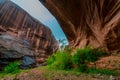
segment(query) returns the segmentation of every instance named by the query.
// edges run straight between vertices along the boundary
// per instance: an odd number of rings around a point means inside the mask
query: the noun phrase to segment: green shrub
[[[78,49],[74,55],[73,55],[72,59],[73,63],[78,65],[79,64],[87,62],[94,62],[98,60],[103,54],[102,52],[101,52],[97,49],[91,49],[88,47],[87,47],[83,49]]]
[[[85,64],[80,64],[79,68],[77,69],[81,72],[85,72],[87,69],[87,65]]]
[[[55,55],[54,54],[47,59],[47,64],[50,65],[53,63],[54,63],[55,59]]]
[[[68,53],[63,52],[61,51],[57,51],[57,52],[50,57],[49,57],[47,61],[48,65],[49,65],[55,68],[64,70],[65,69],[70,69],[71,67],[71,55]]]
[[[78,65],[83,64],[85,63],[85,51],[83,50],[78,49],[74,55],[73,54],[72,60],[73,64],[80,66]]]
[[[94,62],[98,60],[102,55],[103,57],[103,52],[102,52],[95,48],[96,49],[92,49],[90,50],[89,48],[89,52],[88,52],[84,55],[86,55],[86,60],[89,62]]]
[[[19,73],[20,69],[19,68],[19,63],[17,62],[13,62],[9,64],[4,68],[4,73],[10,73],[14,74]]]
[[[77,49],[77,50],[73,56],[72,59],[73,64],[77,66],[77,68],[82,69],[79,71],[83,71],[82,72],[86,70],[88,62],[89,63],[90,62],[94,62],[98,60],[99,58],[100,57],[104,54],[97,49],[91,49],[88,47],[83,48],[85,49]]]
[[[74,64],[79,66],[81,64],[85,64],[86,58],[86,54],[89,54],[90,53],[90,49],[86,47],[87,48],[81,49],[77,49],[77,50],[74,54],[72,58],[73,65]]]
[[[88,47],[83,48],[85,49],[77,49],[74,55],[72,57],[70,53],[71,51],[71,49],[67,48],[63,50],[65,51],[58,51],[54,54],[48,58],[47,62],[48,66],[53,67],[51,68],[66,70],[67,69],[71,69],[72,67],[73,65],[73,67],[78,69],[78,70],[82,72],[86,72],[87,70],[87,64],[90,62],[94,62],[100,58],[98,57],[100,57],[104,54],[97,49],[91,49]]]

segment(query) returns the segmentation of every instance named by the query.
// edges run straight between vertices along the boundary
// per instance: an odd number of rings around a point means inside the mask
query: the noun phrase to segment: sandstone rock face
[[[21,8],[12,2],[8,0],[0,0],[0,61],[5,58],[5,59],[9,58],[12,59],[16,59],[20,58],[25,55],[28,55],[34,57],[35,55],[37,59],[41,59],[41,57],[49,55],[57,50],[58,46],[58,44],[53,35],[52,34],[51,30],[47,27],[31,16]]]
[[[74,48],[81,48],[86,46],[89,45],[93,47],[98,48],[98,47],[102,48],[104,52],[111,53],[116,53],[120,52],[120,14],[120,0],[38,0],[41,1],[56,18],[60,24],[69,42],[69,45],[73,47]]]

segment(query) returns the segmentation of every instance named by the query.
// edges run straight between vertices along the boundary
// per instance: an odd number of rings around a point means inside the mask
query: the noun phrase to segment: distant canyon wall
[[[45,52],[46,54],[50,54],[56,51],[58,47],[58,44],[52,33],[50,29],[37,20],[31,16],[25,11],[21,8],[9,0],[0,0],[0,36],[2,35],[6,35],[11,36],[20,40],[21,41],[23,41],[25,45],[30,44],[30,46],[31,46],[33,50],[39,53]]]
[[[69,42],[69,45],[74,48],[82,48],[88,45],[89,45],[96,48],[101,48],[104,52],[111,53],[119,53],[120,51],[120,0],[38,0],[41,1],[44,6],[54,15],[60,24],[62,29],[64,32]]]

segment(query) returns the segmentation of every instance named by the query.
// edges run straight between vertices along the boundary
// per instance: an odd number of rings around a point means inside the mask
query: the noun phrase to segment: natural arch
[[[74,48],[81,48],[87,46],[85,45],[90,45],[94,47],[100,47],[106,52],[111,53],[109,52],[113,52],[117,53],[120,52],[120,31],[120,0],[44,0],[40,0],[46,7],[56,18],[60,24],[62,29],[67,37],[68,41],[69,41],[69,45],[73,47]]]

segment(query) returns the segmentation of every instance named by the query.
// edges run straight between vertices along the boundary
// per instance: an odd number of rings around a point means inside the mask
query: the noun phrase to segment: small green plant
[[[80,65],[85,63],[85,55],[86,51],[84,50],[78,49],[74,55],[73,54],[72,60],[73,64],[80,66]]]
[[[102,55],[103,57],[103,52],[99,51],[96,47],[95,49],[89,49],[89,51],[85,54],[86,56],[86,60],[89,62],[94,62],[98,60]]]
[[[66,69],[70,69],[71,67],[71,55],[68,53],[63,52],[61,51],[57,51],[57,52],[50,57],[49,57],[47,61],[48,65],[57,69],[62,69],[62,70]]]
[[[100,57],[104,54],[97,49],[91,49],[88,47],[83,48],[85,49],[77,49],[76,53],[73,55],[72,60],[73,64],[77,66],[77,68],[82,69],[79,71],[83,71],[82,72],[86,70],[87,68],[87,64],[90,62],[94,62],[98,60],[99,58]]]
[[[17,62],[13,62],[9,64],[4,68],[4,73],[10,73],[14,74],[19,73],[20,69],[19,68],[19,63]]]
[[[87,69],[87,65],[85,64],[80,64],[80,67],[79,65],[78,71],[83,72],[85,72]]]
[[[50,65],[53,63],[54,63],[55,59],[55,54],[54,54],[47,59],[47,64]]]

